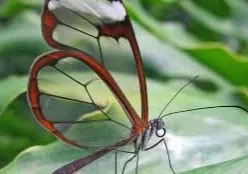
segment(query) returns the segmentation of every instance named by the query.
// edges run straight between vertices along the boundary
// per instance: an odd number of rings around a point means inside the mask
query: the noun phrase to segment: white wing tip
[[[118,1],[113,1],[112,4],[113,7],[117,10],[118,14],[117,20],[121,21],[125,20],[125,18],[127,14],[125,8],[122,3],[121,3]]]
[[[57,8],[61,7],[61,3],[57,0],[51,0],[48,5],[48,9],[52,11],[53,10],[57,9]]]

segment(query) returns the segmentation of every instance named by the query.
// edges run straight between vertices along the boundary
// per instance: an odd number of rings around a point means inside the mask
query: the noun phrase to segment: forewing
[[[107,70],[87,55],[77,52],[73,53],[61,51],[44,54],[36,60],[31,69],[29,82],[28,97],[32,109],[38,121],[48,130],[62,140],[72,145],[84,148],[102,148],[119,142],[130,137],[132,128],[132,121],[139,122],[135,119],[140,117],[134,116],[134,111],[118,86]]]
[[[145,77],[141,58],[138,46],[134,34],[131,23],[129,19],[125,8],[121,0],[46,0],[42,18],[43,35],[48,44],[54,48],[68,51],[77,50],[88,54],[110,71],[114,71],[137,74],[137,81],[132,84],[128,81],[124,82],[116,77],[114,77],[123,91],[138,113],[138,115],[142,115],[144,122],[148,123],[148,107]],[[136,96],[140,93],[140,97],[138,99],[131,97],[135,95],[129,93],[129,90],[125,90],[122,86],[130,83],[130,88],[138,90]],[[136,105],[138,101],[140,104]]]

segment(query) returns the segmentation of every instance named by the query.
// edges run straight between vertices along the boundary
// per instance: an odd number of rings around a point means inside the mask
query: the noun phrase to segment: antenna
[[[172,102],[178,95],[179,93],[189,85],[195,81],[199,76],[196,76],[192,79],[186,84],[179,89],[176,93],[169,101],[162,110],[159,115],[158,118],[162,118],[161,117],[162,114],[165,110]]]
[[[166,114],[159,118],[162,118],[167,117],[167,116],[176,114],[181,113],[194,111],[208,109],[224,108],[234,108],[239,109],[247,113],[248,113],[248,110],[245,108],[240,106],[234,105],[222,105],[218,106],[215,106],[203,107],[191,109],[184,110],[173,112]]]

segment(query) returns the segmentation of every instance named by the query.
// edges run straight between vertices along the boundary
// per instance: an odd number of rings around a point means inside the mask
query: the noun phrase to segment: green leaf
[[[144,9],[148,9],[146,10],[148,11],[157,19],[162,21],[163,19],[164,21],[164,17],[171,12],[171,7],[176,3],[177,3],[178,0],[157,0],[156,3],[153,2],[149,0],[137,0],[135,1],[140,1],[144,7]]]
[[[45,51],[49,51],[49,47],[44,42],[41,34],[40,23],[40,18],[38,14],[34,12],[27,11],[20,14],[11,20],[6,27],[3,28],[0,33],[1,42],[0,45],[0,57],[1,63],[3,67],[0,70],[1,77],[7,74],[18,72],[27,72],[30,66],[33,59],[38,55]]]
[[[170,37],[170,41],[178,45],[183,47],[184,46],[195,45],[200,42],[199,41],[195,36],[187,32],[185,28],[181,23],[177,22],[165,22],[163,26],[163,32],[166,33],[166,36],[167,34],[169,39]]]
[[[232,160],[225,162],[213,165],[210,165],[206,167],[204,167],[187,172],[182,173],[184,174],[192,174],[190,173],[199,174],[216,173],[222,173],[224,172],[226,174],[243,173],[241,172],[246,168],[248,160],[248,156],[243,156],[245,157],[238,158],[234,160]]]
[[[8,24],[8,26],[1,30],[0,36],[1,38],[0,49],[0,53],[1,57],[8,59],[10,58],[17,59],[16,55],[17,57],[18,55],[18,59],[23,58],[21,59],[26,58],[31,55],[37,53],[35,54],[40,53],[47,50],[48,46],[46,46],[41,34],[40,25],[40,18],[36,13],[28,11],[17,16]]]
[[[226,19],[226,20],[219,17],[214,14],[213,14],[198,6],[191,0],[186,0],[188,1],[183,0],[185,1],[181,1],[180,4],[184,10],[203,25],[204,25],[204,27],[208,28],[218,33],[228,35],[234,35],[235,33],[235,31],[232,25],[230,20]]]
[[[0,90],[1,88],[0,95],[0,138],[1,136],[0,143],[0,166],[4,165],[12,160],[19,153],[23,150],[31,146],[41,144],[46,144],[53,141],[55,139],[51,135],[47,135],[39,129],[33,119],[31,119],[31,113],[27,110],[27,106],[20,101],[16,99],[26,91],[27,87],[27,77],[21,77],[13,76],[0,81]]]
[[[165,118],[167,132],[166,139],[168,143],[173,164],[177,173],[189,171],[194,168],[236,159],[248,154],[247,146],[248,144],[247,138],[248,134],[248,115],[240,110],[233,108],[213,109],[197,112],[184,113],[172,115]],[[0,171],[1,174],[24,173],[30,172],[33,173],[50,173],[65,164],[71,161],[87,155],[91,154],[93,150],[87,150],[72,148],[58,140],[57,142],[46,146],[38,146],[30,148],[18,155],[14,161]],[[191,86],[185,89],[172,103],[166,110],[166,113],[192,108],[218,105],[231,102],[227,98],[224,100],[217,95],[213,95],[197,90],[195,87]],[[182,82],[159,83],[154,81],[148,80],[150,118],[156,118],[165,104],[176,92],[180,88],[187,82]],[[164,146],[160,146],[147,152],[140,153],[140,173],[153,173],[170,172]],[[91,164],[78,173],[106,173],[113,173],[114,169],[114,152],[109,154]],[[115,113],[119,117],[125,117],[125,115],[120,115],[115,103],[110,102],[105,111]],[[65,88],[64,92],[74,94],[81,91],[70,90],[61,84],[60,86],[48,86],[54,90],[59,88],[62,93],[63,86]],[[119,167],[120,169],[124,162],[131,154],[119,154]],[[131,81],[136,78],[128,75],[114,74],[124,81]],[[127,174],[135,171],[135,161],[128,169]],[[90,117],[99,117],[100,112],[93,112]],[[127,83],[124,87],[129,89],[131,94],[134,89],[131,89]],[[222,167],[221,171],[225,171],[231,164]],[[88,129],[89,132],[104,128],[98,127],[93,130]],[[101,93],[99,88],[98,97],[106,95]],[[246,171],[246,167],[244,166],[239,171]],[[73,77],[84,75],[75,73]],[[152,143],[156,143],[157,139],[151,139]],[[209,166],[210,173],[221,173],[212,171]],[[96,132],[97,136],[101,135],[101,131]],[[139,94],[133,94],[134,99]],[[132,150],[132,146],[126,148]],[[74,127],[69,130],[73,132]],[[74,132],[79,135],[81,132]],[[114,133],[114,130],[108,133]],[[108,100],[107,98],[101,98]]]
[[[135,1],[136,3],[132,4],[128,2],[125,3],[127,7],[134,20],[138,22],[141,26],[151,33],[157,38],[165,45],[169,43],[178,49],[182,50],[190,55],[188,58],[190,58],[200,63],[206,67],[217,73],[228,82],[239,88],[241,86],[247,86],[248,84],[246,76],[247,72],[247,63],[246,58],[236,54],[233,52],[226,46],[222,44],[215,42],[210,43],[208,42],[203,43],[198,41],[192,37],[185,31],[180,33],[172,33],[171,31],[165,30],[164,24],[158,21],[151,16],[141,8],[140,4]],[[182,62],[178,62],[178,65],[186,65],[183,58]],[[166,55],[170,55],[173,59],[177,60],[176,56],[172,56],[168,51]],[[221,27],[224,26],[217,22],[212,22],[215,24]],[[182,1],[182,3],[189,4],[192,2],[190,1]],[[173,61],[166,60],[166,56],[164,56],[164,61],[170,63]],[[195,73],[199,74],[198,70],[192,69]],[[177,37],[181,35],[180,34],[184,36],[181,36],[182,40]],[[143,47],[141,41],[141,48]],[[187,56],[184,54],[185,58]],[[181,69],[176,69],[179,71]],[[156,51],[159,49],[155,49]],[[166,68],[168,69],[168,65]]]
[[[9,104],[13,102],[16,98],[25,92],[27,87],[27,78],[25,77],[10,77],[3,80],[1,80],[0,83],[0,115],[6,110]]]
[[[227,3],[230,7],[232,11],[231,21],[234,28],[235,34],[236,36],[242,40],[246,40],[244,41],[248,42],[248,34],[247,29],[248,25],[248,21],[247,17],[248,13],[247,7],[248,8],[247,2],[246,2],[243,0],[235,0],[237,1],[230,0],[226,0]]]
[[[26,0],[8,0],[10,1],[5,1],[3,5],[0,8],[0,16],[7,18],[13,16],[17,15],[22,12],[28,9],[36,8],[41,6],[42,4],[42,2],[38,0],[34,0],[30,1]]]
[[[217,16],[217,15],[206,10],[199,6],[191,0],[185,0],[180,2],[180,6],[192,17],[197,21],[198,21],[198,24],[202,25],[209,30],[219,34],[219,38],[220,37],[224,36],[230,39],[236,39],[236,38],[243,41],[244,40],[247,44],[248,38],[247,26],[248,22],[247,17],[248,13],[247,8],[247,3],[243,0],[227,0],[226,2],[230,9],[231,14],[229,16],[221,17]],[[215,7],[213,3],[205,1],[207,7],[210,3],[211,5],[209,6]],[[202,32],[200,33],[203,37],[207,33]],[[226,9],[223,6],[222,9]],[[199,29],[199,26],[195,27]]]
[[[242,102],[246,104],[247,106],[248,104],[248,87],[246,86],[242,86],[244,87],[240,87],[239,90],[240,91],[237,91],[238,94],[242,100]]]
[[[196,60],[208,67],[210,67],[216,72],[226,79],[228,81],[234,85],[237,86],[244,86],[248,85],[248,80],[247,76],[248,72],[248,59],[245,57],[240,56],[232,52],[226,47],[220,44],[214,44],[208,44],[200,45],[186,49],[188,48],[184,49],[191,55],[196,58],[198,58]]]
[[[1,135],[0,144],[0,167],[1,167],[7,164],[15,158],[17,154],[18,154],[25,149],[31,146],[45,144],[52,142],[54,140],[53,136],[49,135],[49,134],[44,132],[40,129],[28,110],[26,105],[22,104],[20,100],[15,100],[1,116],[0,119],[0,137]]]
[[[227,4],[226,0],[217,0],[219,1],[213,0],[206,1],[204,0],[193,0],[194,4],[195,3],[202,8],[203,8],[212,13],[217,15],[218,16],[222,17],[226,17],[230,16],[230,9]]]

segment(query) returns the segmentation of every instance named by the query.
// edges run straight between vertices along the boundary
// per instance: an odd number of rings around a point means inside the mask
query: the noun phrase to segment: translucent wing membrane
[[[148,124],[148,113],[146,87],[145,77],[142,62],[137,44],[130,21],[128,17],[122,1],[114,0],[52,0],[46,0],[42,20],[43,34],[45,39],[49,45],[57,49],[70,51],[77,50],[88,54],[107,69],[111,71],[115,71],[127,73],[131,73],[137,75],[137,80],[132,83],[132,89],[135,89],[137,94],[141,94],[139,99],[133,99],[128,90],[126,92],[124,86],[130,82],[121,83],[121,79],[114,77],[132,105],[137,107],[135,108],[139,116],[142,115],[143,120]]]
[[[61,51],[46,54],[37,59],[31,70],[28,95],[32,109],[39,122],[55,135],[68,143],[79,147],[88,148],[102,148],[119,142],[124,139],[131,137],[131,131],[135,121],[138,125],[140,120],[136,120],[137,116],[129,103],[124,96],[115,82],[104,68],[99,69],[101,65],[90,59],[85,55],[81,53],[70,53]],[[125,101],[123,104],[121,101]]]

